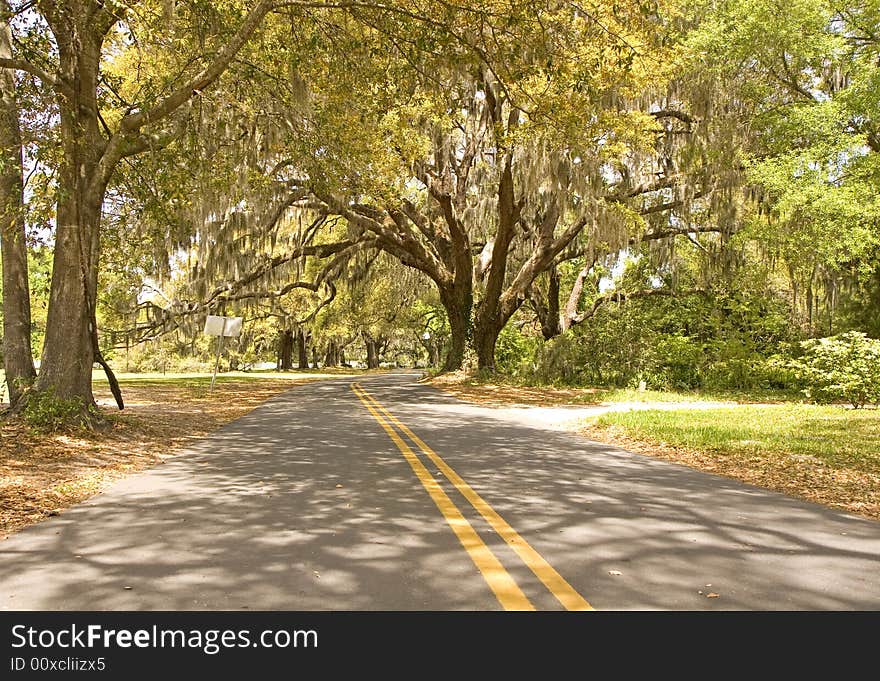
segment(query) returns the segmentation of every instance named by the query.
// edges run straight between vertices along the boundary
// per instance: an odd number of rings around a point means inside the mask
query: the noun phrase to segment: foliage
[[[28,392],[22,414],[23,420],[32,427],[40,431],[51,432],[72,427],[81,428],[89,426],[88,411],[80,398],[63,399],[56,396],[53,390]]]
[[[530,362],[537,348],[538,340],[535,336],[527,336],[510,323],[500,332],[496,348],[496,366],[497,370],[512,376],[527,374],[530,370]]]
[[[465,294],[454,298],[471,323],[513,320],[498,335],[494,365],[505,374],[544,382],[674,389],[788,387],[808,377],[786,360],[801,337],[854,329],[880,336],[880,44],[876,1],[793,0],[783,11],[768,0],[620,1],[579,5],[511,2],[410,3],[395,0],[379,5],[284,5],[269,14],[222,79],[199,91],[175,115],[144,128],[109,181],[101,225],[97,312],[101,349],[114,365],[137,370],[212,369],[214,345],[199,334],[205,312],[246,316],[245,336],[224,346],[222,365],[239,366],[275,359],[279,334],[296,328],[322,356],[361,356],[364,344],[388,359],[436,359],[460,328],[450,324],[438,281]],[[147,110],[208,63],[254,3],[151,2],[122,12],[103,44],[96,113],[109,139],[132,112]],[[64,160],[59,99],[31,72],[16,75],[28,181],[25,204],[30,244],[34,349],[39,349],[45,332],[56,210]],[[555,271],[568,287],[591,257],[595,264],[579,304],[595,301],[618,253],[641,257],[615,283],[619,290],[701,288],[708,294],[611,303],[562,336],[543,344],[518,306]],[[59,47],[41,14],[54,3],[23,3],[14,23],[16,55],[50,72],[58,71]],[[485,272],[471,273],[511,212],[517,212]],[[318,259],[291,255],[305,245],[355,244]],[[678,231],[677,237],[636,244],[654,230]],[[567,244],[551,242],[584,221]],[[509,167],[513,196],[501,191]]]
[[[714,76],[741,113],[742,166],[752,202],[741,215],[740,225],[763,251],[763,257],[778,262],[788,278],[795,310],[804,316],[810,334],[826,334],[855,328],[876,330],[869,302],[878,296],[877,268],[880,251],[880,206],[876,189],[880,168],[880,42],[877,31],[880,9],[874,0],[837,3],[826,0],[798,0],[786,4],[784,12],[765,0],[725,0],[696,4],[692,9],[696,27],[688,34],[689,54],[700,73]]]
[[[804,391],[808,398],[819,404],[846,401],[856,408],[861,408],[870,403],[880,405],[880,340],[868,338],[866,334],[859,332],[848,332],[831,337],[807,340],[801,343],[804,354],[790,362],[790,366],[807,386]]]
[[[702,295],[634,300],[620,304],[612,303],[584,323],[539,348],[535,356],[534,379],[546,383],[624,387],[637,387],[643,380],[648,388],[665,390],[785,388],[791,383],[786,371],[769,362],[770,357],[798,341],[797,330],[790,325],[786,303],[775,296],[753,291],[733,291],[715,290]]]

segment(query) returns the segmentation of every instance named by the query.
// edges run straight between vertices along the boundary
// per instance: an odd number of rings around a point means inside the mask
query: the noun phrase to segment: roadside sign
[[[208,315],[205,322],[204,333],[207,335],[229,337],[238,337],[241,333],[243,317],[228,317]]]
[[[243,317],[228,317],[211,315],[207,315],[204,330],[204,334],[218,337],[218,344],[214,371],[211,382],[211,391],[213,392],[222,351],[223,341],[224,337],[239,337],[241,333]]]

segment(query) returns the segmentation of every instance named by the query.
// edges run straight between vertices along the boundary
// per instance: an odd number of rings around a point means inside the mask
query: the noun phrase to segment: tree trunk
[[[324,367],[334,367],[338,365],[339,361],[339,348],[335,340],[331,339],[328,343],[324,363]]]
[[[512,157],[509,151],[504,164],[498,188],[498,225],[492,250],[492,257],[484,294],[476,308],[474,316],[474,348],[477,360],[477,368],[494,371],[495,365],[494,353],[498,335],[515,308],[505,313],[502,301],[510,247],[515,234],[515,227],[518,221],[520,209],[516,204],[512,166]]]
[[[561,334],[560,313],[559,294],[560,296],[560,277],[557,269],[554,265],[548,272],[549,283],[548,286],[548,304],[546,320],[542,324],[542,335],[545,340],[549,340]]]
[[[443,366],[443,371],[456,371],[464,368],[466,352],[472,340],[473,323],[472,319],[473,307],[472,290],[462,286],[449,288],[445,290],[441,289],[440,298],[447,314],[451,333],[450,345]]]
[[[506,322],[499,317],[488,319],[481,319],[479,325],[474,328],[474,347],[477,358],[477,367],[482,370],[495,371],[495,351],[498,337]]]
[[[379,357],[376,340],[367,334],[364,334],[364,339],[366,348],[367,360],[367,369],[379,369]]]
[[[0,250],[2,258],[3,320],[3,346],[4,368],[11,404],[15,405],[26,386],[32,384],[36,375],[31,344],[31,323],[26,238],[23,205],[23,186],[21,141],[13,71],[4,69],[0,73]],[[12,57],[10,28],[5,19],[9,9],[7,2],[0,2],[0,57]]]
[[[293,333],[290,329],[286,329],[281,332],[279,339],[279,369],[283,371],[290,371],[293,367],[292,361],[294,338]]]
[[[45,339],[37,388],[41,391],[53,390],[57,397],[64,399],[78,398],[86,407],[94,404],[92,389],[92,368],[95,358],[95,349],[92,344],[93,316],[96,300],[101,205],[104,192],[90,192],[88,179],[93,178],[102,143],[100,134],[88,117],[82,117],[71,106],[63,106],[61,112],[61,128],[64,151],[64,161],[59,177],[59,194],[53,266]]]
[[[100,228],[101,210],[106,188],[105,174],[100,171],[99,164],[107,145],[99,128],[97,94],[99,65],[103,35],[98,35],[82,12],[71,9],[54,17],[53,32],[58,40],[59,61],[61,81],[70,85],[70,92],[58,98],[59,103],[62,161],[59,171],[54,258],[45,338],[40,370],[36,385],[38,391],[52,391],[60,399],[79,399],[86,408],[94,405],[91,382],[93,362],[100,357],[94,319],[100,246]]]
[[[543,340],[548,341],[562,333],[559,302],[560,286],[560,278],[555,264],[548,270],[548,287],[546,301],[537,286],[537,281],[530,286],[527,295],[540,324]]]
[[[435,367],[439,365],[440,361],[439,344],[436,337],[432,336],[426,339],[418,336],[418,340],[428,355],[428,367]]]
[[[298,329],[296,336],[298,355],[298,369],[309,369],[306,332],[302,329]]]

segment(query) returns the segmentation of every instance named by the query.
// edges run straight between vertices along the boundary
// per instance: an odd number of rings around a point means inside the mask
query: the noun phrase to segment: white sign
[[[204,330],[204,334],[213,336],[236,337],[240,336],[242,327],[243,317],[227,317],[208,315],[206,319]]]

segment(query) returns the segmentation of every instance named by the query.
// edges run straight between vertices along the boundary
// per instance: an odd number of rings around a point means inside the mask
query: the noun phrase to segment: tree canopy
[[[633,358],[617,357],[614,382],[636,381],[653,365],[657,383],[700,382],[710,376],[768,376],[762,363],[776,352],[797,352],[797,340],[854,330],[880,336],[880,165],[880,5],[868,0],[842,4],[820,0],[681,3],[631,0],[578,2],[302,2],[281,0],[122,2],[40,0],[0,3],[0,115],[4,364],[13,402],[47,390],[91,407],[91,368],[96,361],[114,382],[111,366],[123,357],[147,367],[161,353],[204,360],[209,349],[198,335],[206,314],[244,314],[247,328],[239,347],[226,350],[230,362],[312,365],[403,363],[470,369],[543,372],[551,379],[603,381],[610,375],[597,343],[610,343]],[[706,371],[680,373],[675,362],[686,362],[702,346]]]

